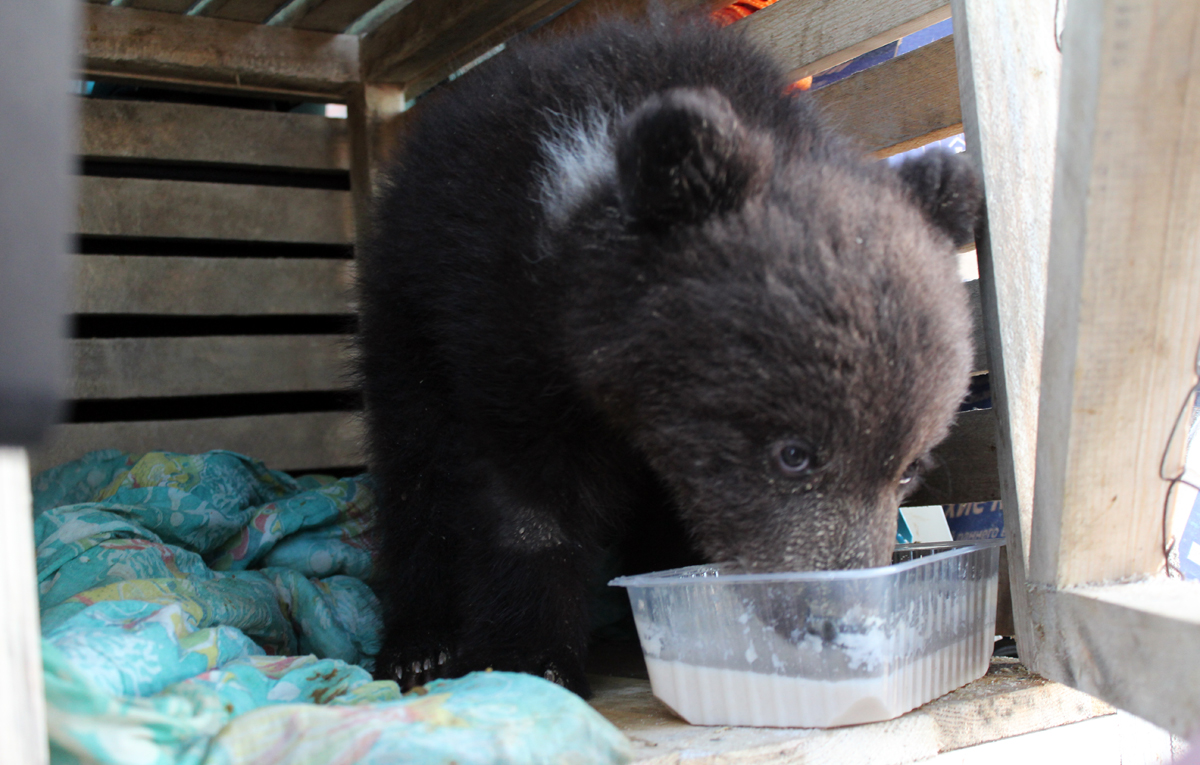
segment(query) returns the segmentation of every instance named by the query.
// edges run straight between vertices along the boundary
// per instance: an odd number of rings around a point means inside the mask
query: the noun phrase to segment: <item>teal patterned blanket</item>
[[[500,672],[476,673],[455,681],[438,681],[403,697],[394,681],[373,681],[370,672],[382,632],[378,601],[368,585],[371,557],[368,536],[372,497],[370,478],[291,477],[236,453],[217,451],[196,455],[105,451],[44,472],[34,480],[35,530],[49,728],[53,763],[225,765],[229,763],[619,763],[630,759],[625,737],[578,697],[538,677]]]

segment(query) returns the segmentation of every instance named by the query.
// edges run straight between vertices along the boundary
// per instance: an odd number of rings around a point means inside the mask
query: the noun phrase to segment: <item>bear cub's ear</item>
[[[982,187],[972,162],[964,155],[939,150],[927,152],[903,163],[898,169],[899,176],[916,202],[932,223],[950,235],[957,247],[973,241],[976,224],[983,213]]]
[[[639,223],[658,230],[677,223],[694,223],[737,208],[765,184],[773,159],[770,140],[750,130],[741,123],[728,100],[714,89],[677,88],[648,98],[620,127],[616,156],[619,183],[624,207]]]

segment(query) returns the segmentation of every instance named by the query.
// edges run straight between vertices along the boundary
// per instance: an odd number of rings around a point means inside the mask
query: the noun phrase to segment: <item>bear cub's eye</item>
[[[919,459],[910,464],[906,469],[898,483],[902,486],[906,486],[912,483],[915,478],[919,475],[923,467],[923,461]]]
[[[811,447],[799,441],[784,441],[776,446],[775,453],[777,464],[784,473],[794,475],[805,472],[812,466],[813,458]]]

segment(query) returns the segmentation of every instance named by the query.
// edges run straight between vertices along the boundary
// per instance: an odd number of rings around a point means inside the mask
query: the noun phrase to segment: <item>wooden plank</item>
[[[354,223],[350,192],[331,190],[101,177],[81,177],[79,181],[79,234],[140,236],[345,244],[353,241]]]
[[[329,119],[319,115],[273,112],[175,103],[82,99],[80,104],[82,121],[79,153],[86,157],[216,163],[318,170],[348,170],[350,166],[347,120]]]
[[[4,742],[6,761],[42,765],[49,761],[42,662],[41,657],[37,581],[33,550],[32,503],[28,460],[24,449],[0,446],[0,675],[4,680],[0,685],[0,741]]]
[[[367,83],[357,87],[348,104],[348,122],[351,134],[351,144],[354,158],[351,183],[356,213],[356,230],[365,234],[369,229],[369,218],[382,176],[382,171],[402,142],[406,127],[416,117],[419,107],[405,110],[406,92],[404,88],[396,85]]]
[[[32,469],[37,472],[80,457],[92,450],[118,449],[130,452],[165,450],[186,453],[194,453],[217,449],[232,450],[264,461],[270,468],[288,470],[360,466],[365,463],[361,452],[362,428],[357,414],[349,412],[320,412],[205,419],[67,424],[56,426],[47,442],[31,454]]]
[[[781,0],[761,10],[734,24],[732,29],[739,30],[775,54],[785,66],[791,67],[791,79],[799,79],[822,71],[950,17],[950,7],[946,0],[894,0],[885,4],[872,0],[826,0],[817,4],[806,0]]]
[[[357,20],[380,3],[380,0],[319,0],[304,14],[286,24],[295,28],[329,32],[343,32]]]
[[[287,0],[219,0],[205,7],[201,15],[217,18],[257,24],[263,24],[270,16],[287,3]]]
[[[1013,660],[995,660],[987,676],[894,720],[832,729],[787,729],[690,726],[652,696],[647,680],[592,676],[595,696],[590,703],[631,740],[635,762],[651,765],[676,765],[680,762],[714,764],[786,762],[799,763],[870,763],[874,765],[902,765],[971,746],[1103,716],[1113,717],[1111,708],[1087,695],[1035,676]]]
[[[340,98],[349,85],[359,80],[358,37],[351,35],[338,35],[207,18],[86,4],[80,52],[84,68],[90,76],[148,80],[160,84],[212,88],[330,98]]]
[[[1028,558],[1033,498],[1044,315],[1060,65],[1062,61],[1055,42],[1055,0],[1015,0],[1001,5],[988,0],[954,0],[955,44],[962,114],[968,151],[979,165],[987,202],[986,228],[977,244],[983,314],[993,405],[997,415],[997,451],[1017,638],[1021,655],[1032,662],[1038,644],[1027,617],[1025,572]]]
[[[415,0],[363,38],[361,56],[365,81],[376,83],[409,83],[419,78],[427,80],[438,71],[445,71],[445,76],[519,31],[569,4],[572,0]],[[418,95],[409,88],[408,98]]]
[[[957,504],[995,500],[1001,497],[997,460],[996,415],[993,409],[968,411],[959,415],[947,439],[933,451],[934,466],[924,477],[922,485],[904,504],[912,505]]]
[[[1129,584],[1081,587],[1055,591],[1037,585],[1032,588],[1029,602],[1034,618],[1048,643],[1038,651],[1035,672],[1078,688],[1179,735],[1192,736],[1200,729],[1200,663],[1193,660],[1200,652],[1200,582],[1158,579]]]
[[[353,313],[353,260],[225,258],[91,255],[76,256],[74,313],[93,314],[214,315],[332,315]]]
[[[195,4],[195,0],[127,0],[127,2],[120,3],[122,7],[161,12],[180,14],[186,12],[191,5]]]
[[[1029,581],[1058,587],[1107,582],[1153,574],[1163,569],[1164,506],[1169,484],[1160,477],[1160,466],[1182,475],[1183,437],[1165,454],[1185,397],[1196,382],[1197,340],[1200,336],[1200,265],[1195,243],[1200,240],[1200,50],[1200,6],[1183,0],[1168,0],[1150,5],[1084,0],[1068,8],[1053,213],[1047,306],[1035,494]]]
[[[981,287],[978,278],[965,283],[968,293],[968,297],[972,322],[972,337],[974,352],[974,358],[972,366],[973,374],[985,373],[989,371],[988,361],[987,342],[983,322],[981,296]]]
[[[960,109],[953,37],[945,37],[930,44],[817,90],[812,94],[832,124],[843,134],[854,138],[864,149],[881,157],[901,152],[962,131],[962,117]]]
[[[253,393],[342,390],[346,388],[351,337],[343,335],[282,335],[274,336],[229,336],[83,339],[69,341],[73,372],[72,397],[79,400]]]

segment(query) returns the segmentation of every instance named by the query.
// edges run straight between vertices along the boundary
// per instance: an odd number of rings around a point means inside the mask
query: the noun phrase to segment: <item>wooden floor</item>
[[[1085,694],[1031,674],[1016,659],[994,659],[987,676],[892,721],[830,729],[787,729],[691,726],[652,695],[638,656],[631,657],[611,648],[590,665],[607,673],[591,675],[595,696],[590,703],[628,736],[634,747],[634,762],[645,763],[773,763],[777,762],[897,765],[935,758],[946,753],[1105,716],[1115,725],[1118,717],[1110,706]],[[1169,736],[1154,746],[1166,746],[1169,759]],[[1153,757],[1138,762],[1171,762]]]

